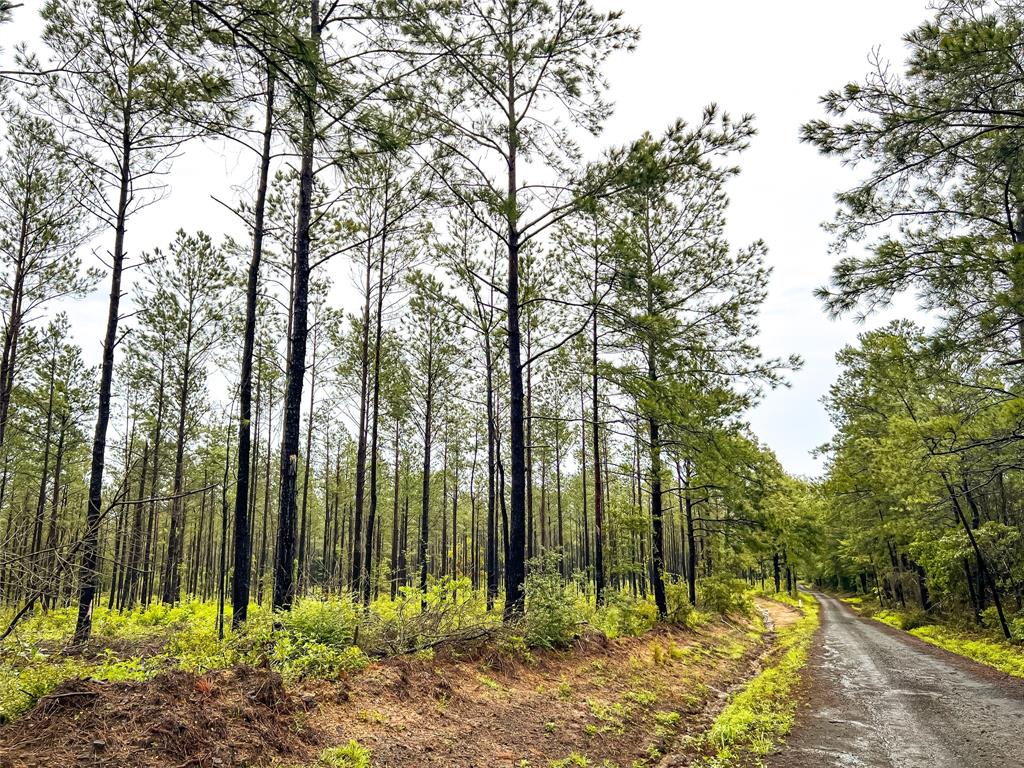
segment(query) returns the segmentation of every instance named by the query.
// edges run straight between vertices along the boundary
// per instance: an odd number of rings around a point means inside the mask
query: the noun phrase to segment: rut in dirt
[[[785,749],[771,762],[773,768],[1024,768],[1024,748],[1020,745],[1024,724],[1024,682],[925,644],[911,636],[855,614],[837,599],[818,594],[822,626],[809,667],[806,701]]]

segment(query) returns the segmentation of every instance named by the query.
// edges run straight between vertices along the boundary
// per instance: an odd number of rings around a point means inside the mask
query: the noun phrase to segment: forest
[[[842,596],[848,609],[1015,676],[1024,677],[1024,397],[1024,111],[1024,5],[1019,0],[938,2],[905,38],[905,62],[872,57],[868,74],[807,106],[798,139],[854,173],[836,187],[830,283],[802,300],[867,326],[838,355],[839,376],[822,400],[832,426],[818,478],[793,475],[750,425],[750,410],[801,370],[800,350],[777,358],[762,352],[761,314],[774,273],[766,242],[731,242],[729,192],[757,135],[757,118],[710,105],[616,146],[601,135],[614,110],[607,66],[641,45],[641,29],[591,0],[44,0],[0,0],[0,31],[12,42],[26,17],[37,16],[38,38],[3,44],[0,104],[0,765],[72,764],[119,765],[648,765],[685,750],[707,767],[758,764],[793,725],[801,669],[833,620],[807,589]],[[523,732],[538,747],[443,733],[444,751],[419,733],[387,734],[401,713],[459,702],[469,686],[512,722],[506,699],[584,709],[591,722],[572,738],[558,712]],[[156,242],[139,223],[169,204],[174,168],[196,146],[230,147],[247,170],[233,197],[187,201],[217,211],[241,236],[206,233],[183,219],[171,242]],[[613,668],[594,690],[635,672],[644,681],[608,700],[573,695],[585,663]],[[168,731],[158,721],[187,700],[195,710]],[[373,676],[388,673],[409,690],[383,694]],[[82,313],[94,315],[102,337],[81,334]],[[917,305],[911,317],[888,319],[906,296]]]

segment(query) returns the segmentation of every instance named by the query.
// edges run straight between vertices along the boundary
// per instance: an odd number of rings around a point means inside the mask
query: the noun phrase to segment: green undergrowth
[[[368,749],[352,739],[347,745],[325,749],[321,754],[316,764],[317,768],[371,768],[371,754]]]
[[[729,768],[733,766],[759,765],[765,757],[791,728],[796,707],[794,690],[806,661],[813,636],[819,624],[817,601],[808,596],[800,595],[779,601],[800,607],[803,615],[795,624],[779,629],[771,664],[730,700],[710,729],[694,741],[693,747],[703,755],[695,764],[704,768]]]
[[[305,679],[334,680],[365,668],[372,658],[411,653],[430,654],[443,644],[457,650],[466,642],[493,642],[501,653],[529,660],[535,649],[563,649],[584,633],[597,631],[611,638],[643,635],[655,626],[658,616],[652,600],[611,589],[600,607],[577,579],[564,583],[557,570],[541,562],[532,570],[526,586],[526,616],[516,624],[502,624],[501,602],[487,612],[485,593],[473,589],[468,579],[434,581],[426,594],[426,611],[421,606],[423,596],[416,589],[401,589],[398,599],[380,598],[365,610],[345,594],[303,598],[289,612],[274,614],[267,608],[252,603],[244,630],[218,638],[215,602],[185,601],[171,607],[160,603],[124,612],[95,607],[92,638],[85,648],[70,651],[65,647],[74,630],[75,612],[71,607],[28,615],[0,646],[0,723],[17,717],[67,679],[78,678],[113,682],[146,680],[163,671],[178,669],[199,673],[241,665],[269,664],[290,684]],[[697,628],[720,612],[749,612],[749,598],[742,590],[742,582],[708,580],[701,585],[702,611],[695,610],[687,601],[685,584],[668,583],[669,623]]]
[[[928,643],[955,654],[963,656],[1011,675],[1024,678],[1024,647],[1020,643],[1024,640],[1023,636],[1014,643],[1007,642],[1003,638],[971,628],[943,621],[939,617],[920,611],[905,611],[879,608],[877,602],[861,597],[843,597],[842,600],[861,614],[892,627],[906,632]],[[1024,635],[1024,627],[1019,619],[1014,625],[1015,633],[1020,631]]]

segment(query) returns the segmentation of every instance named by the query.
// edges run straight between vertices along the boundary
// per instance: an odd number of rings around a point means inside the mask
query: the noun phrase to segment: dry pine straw
[[[166,768],[181,766],[289,766],[313,763],[322,748],[355,740],[370,751],[374,768],[458,768],[529,765],[538,768],[578,752],[600,767],[605,760],[622,767],[656,759],[679,735],[699,733],[709,725],[731,689],[757,672],[765,647],[753,638],[750,623],[725,620],[694,631],[662,628],[645,636],[612,641],[589,635],[568,651],[536,653],[532,662],[510,661],[484,648],[467,657],[389,658],[340,683],[308,683],[286,693],[276,675],[266,670],[241,668],[197,676],[182,672],[167,673],[145,683],[104,684],[69,680],[24,717],[0,730],[0,768],[27,766],[123,766],[127,768]],[[777,627],[795,618],[796,611],[767,601]]]

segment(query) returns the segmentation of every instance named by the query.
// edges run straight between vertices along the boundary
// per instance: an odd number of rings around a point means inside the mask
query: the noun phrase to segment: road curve
[[[932,647],[912,637],[851,613],[850,608],[833,598],[818,594],[822,624],[809,664],[805,706],[799,710],[796,723],[785,746],[768,764],[776,768],[1024,768],[1024,683]]]

